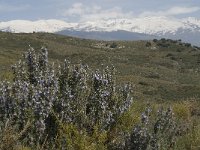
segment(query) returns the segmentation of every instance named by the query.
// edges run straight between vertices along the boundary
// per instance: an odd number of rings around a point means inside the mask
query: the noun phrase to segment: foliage
[[[177,142],[176,149],[179,150],[185,149],[192,150],[198,150],[200,147],[200,130],[199,117],[198,117],[193,120],[191,125],[190,126],[189,132],[188,132],[179,138]]]
[[[146,45],[146,47],[150,47],[151,46],[151,42],[147,42]]]
[[[97,68],[102,68],[102,64],[110,65],[114,64],[118,73],[116,74],[117,82],[123,83],[126,82],[130,82],[136,85],[135,93],[137,93],[138,99],[153,100],[177,101],[194,97],[200,98],[199,88],[200,90],[200,81],[199,56],[200,54],[199,47],[194,46],[186,47],[184,43],[179,40],[174,40],[166,39],[165,43],[171,45],[168,47],[163,47],[158,44],[163,42],[158,39],[157,42],[148,41],[153,45],[150,47],[146,47],[147,41],[103,41],[89,40],[47,33],[37,33],[31,34],[21,33],[17,34],[11,33],[0,32],[0,80],[5,79],[11,80],[13,76],[10,73],[10,64],[14,64],[17,60],[21,59],[21,54],[27,50],[29,45],[33,46],[38,51],[42,45],[47,46],[49,51],[49,62],[53,62],[59,63],[64,62],[65,58],[71,62],[71,64],[88,64],[93,71]],[[160,78],[148,78],[146,76],[150,72],[157,73]],[[141,81],[145,81],[149,86],[137,85]],[[117,44],[117,48],[108,48],[113,42]],[[148,88],[152,88],[156,91],[151,94],[148,94]],[[164,57],[169,53],[173,54],[173,57]],[[164,87],[164,90],[160,90],[160,87]],[[95,46],[100,44],[100,48]]]
[[[140,102],[133,103],[132,95],[132,85],[128,83],[123,86],[117,84],[116,77],[116,71],[114,67],[107,67],[101,70],[92,71],[87,65],[81,64],[73,65],[67,60],[57,65],[49,62],[48,51],[44,46],[37,54],[34,49],[30,47],[28,51],[23,55],[24,59],[19,61],[17,64],[12,66],[13,74],[13,81],[2,81],[0,87],[0,137],[2,140],[0,143],[0,149],[71,149],[139,149],[143,150],[148,149],[164,149],[181,148],[181,145],[177,146],[176,143],[183,143],[188,137],[194,139],[186,143],[184,147],[193,146],[198,147],[198,141],[199,134],[190,128],[185,130],[180,127],[175,118],[171,108],[165,109],[161,107],[155,115],[149,105],[141,116],[141,123],[139,123],[139,115],[144,107],[144,103]],[[191,120],[190,109],[184,104],[178,103],[174,106],[175,114],[180,120]],[[140,81],[140,85],[147,88],[152,83],[148,81],[144,80],[145,84]],[[197,115],[198,111],[191,106],[194,114]],[[162,76],[156,72],[159,78],[152,77],[155,81]],[[195,130],[199,131],[199,127],[194,125]],[[153,73],[155,74],[152,70],[149,74]]]
[[[113,42],[110,46],[110,48],[116,48],[117,47],[117,43]]]
[[[87,133],[93,134],[95,126],[98,126],[98,131],[109,131],[111,127],[115,124],[119,116],[125,112],[131,106],[132,98],[130,95],[132,88],[130,84],[126,84],[125,86],[117,87],[115,81],[115,71],[114,67],[105,69],[101,72],[97,70],[93,72],[85,65],[79,65],[73,66],[67,60],[56,69],[53,64],[48,64],[48,52],[46,48],[42,48],[40,53],[37,55],[34,49],[30,48],[24,56],[25,60],[20,60],[17,64],[12,67],[14,76],[12,83],[3,81],[1,85],[0,96],[0,104],[1,130],[8,120],[11,120],[14,128],[18,131],[23,129],[30,119],[33,125],[30,131],[25,135],[24,140],[28,144],[33,145],[40,144],[47,139],[48,141],[52,141],[59,135],[60,123],[65,124],[71,124],[79,129],[86,130]]]
[[[126,144],[126,149],[135,149],[142,150],[151,149],[153,150],[166,149],[174,148],[176,139],[177,133],[177,126],[173,116],[172,110],[173,109],[169,108],[165,111],[162,107],[157,113],[157,118],[156,116],[155,120],[150,118],[151,110],[149,106],[148,106],[143,114],[142,113],[141,120],[141,125],[136,125],[130,135],[130,140],[129,138]]]

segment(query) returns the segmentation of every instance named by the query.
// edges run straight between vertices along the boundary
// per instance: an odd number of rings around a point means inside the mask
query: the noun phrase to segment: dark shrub
[[[114,41],[110,46],[110,48],[117,48],[117,45]]]
[[[146,45],[146,47],[150,47],[151,46],[151,42],[147,42]]]
[[[152,41],[156,43],[158,40],[156,39],[152,39],[154,40]]]

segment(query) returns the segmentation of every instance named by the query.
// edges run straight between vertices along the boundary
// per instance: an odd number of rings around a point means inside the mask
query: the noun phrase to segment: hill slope
[[[17,34],[0,32],[0,78],[9,77],[10,65],[14,64],[18,59],[22,57],[23,52],[28,49],[30,45],[36,49],[46,45],[49,50],[50,61],[54,61],[56,64],[65,58],[69,60],[73,63],[85,63],[94,68],[102,68],[102,66],[109,66],[113,65],[116,67],[119,81],[135,83],[135,98],[139,99],[154,100],[177,100],[195,97],[200,98],[200,72],[199,68],[200,58],[200,47],[193,47],[186,43],[182,43],[181,41],[176,41],[163,39],[156,41],[117,41],[113,42],[81,39],[59,35],[43,33],[22,34]]]

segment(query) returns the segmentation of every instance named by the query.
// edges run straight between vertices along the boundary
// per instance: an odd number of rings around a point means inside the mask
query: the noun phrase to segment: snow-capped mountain
[[[67,23],[63,21],[59,20],[52,19],[50,20],[40,20],[36,21],[18,20],[14,20],[6,22],[0,22],[0,30],[3,31],[17,33],[24,33],[41,32],[46,32],[53,33],[62,30],[66,28],[70,28],[76,26],[76,24],[74,23]]]
[[[74,23],[69,23],[64,21],[58,20],[40,20],[36,21],[16,20],[5,22],[0,22],[0,30],[5,31],[17,33],[44,32],[66,34],[79,36],[79,33],[83,35],[80,37],[84,37],[84,33],[91,33],[92,38],[96,38],[92,33],[96,34],[102,32],[107,34],[112,33],[120,31],[124,31],[129,34],[140,34],[147,35],[155,37],[165,37],[175,39],[179,38],[184,40],[187,42],[191,42],[194,44],[200,45],[200,20],[191,17],[182,19],[176,19],[165,17],[144,17],[142,18],[120,19],[99,20]],[[90,38],[89,34],[88,37],[86,38]],[[119,33],[122,34],[122,32]],[[101,38],[104,39],[104,37]]]

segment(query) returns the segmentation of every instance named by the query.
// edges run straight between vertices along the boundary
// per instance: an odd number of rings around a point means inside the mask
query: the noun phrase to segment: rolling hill
[[[178,100],[194,98],[200,99],[200,70],[199,66],[200,60],[200,48],[187,43],[184,43],[179,40],[162,39],[158,40],[138,41],[106,41],[82,39],[71,37],[47,33],[18,33],[0,32],[0,79],[4,78],[11,79],[12,77],[10,73],[11,67],[18,59],[22,58],[22,54],[31,46],[38,50],[43,46],[46,46],[49,50],[50,61],[55,62],[55,66],[66,58],[73,64],[81,63],[88,64],[93,69],[114,65],[116,67],[118,82],[130,82],[135,85],[134,98],[139,99],[164,101],[167,100]]]

